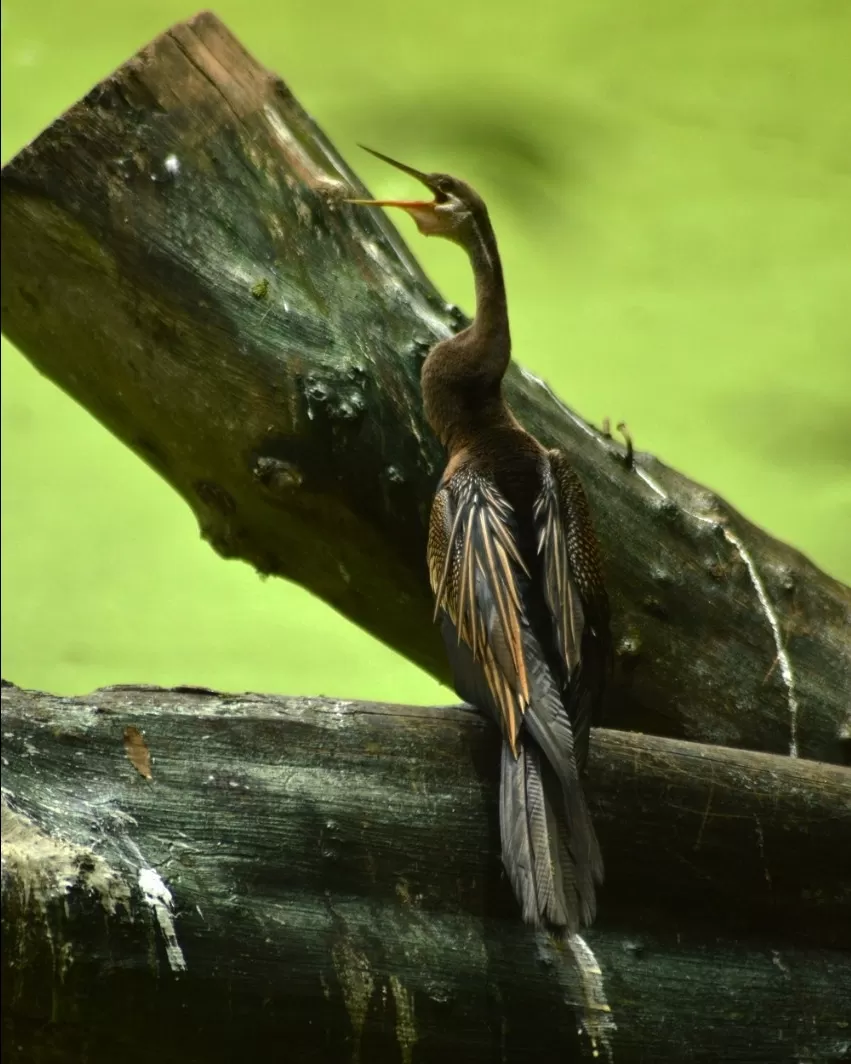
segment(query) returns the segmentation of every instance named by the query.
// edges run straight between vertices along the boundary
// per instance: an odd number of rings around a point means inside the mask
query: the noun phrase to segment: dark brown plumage
[[[500,815],[503,860],[526,922],[572,932],[595,916],[595,883],[602,882],[603,862],[581,784],[591,724],[599,718],[610,658],[609,607],[587,502],[579,479],[562,451],[546,449],[520,426],[502,398],[501,382],[510,360],[511,345],[503,276],[494,233],[483,201],[468,185],[447,175],[424,174],[379,155],[424,183],[434,195],[434,201],[355,201],[407,209],[423,234],[444,236],[465,248],[472,262],[476,285],[476,318],[468,328],[431,349],[422,369],[422,384],[426,417],[450,455],[434,499],[427,550],[430,578],[458,693],[467,701],[491,713],[503,733]]]

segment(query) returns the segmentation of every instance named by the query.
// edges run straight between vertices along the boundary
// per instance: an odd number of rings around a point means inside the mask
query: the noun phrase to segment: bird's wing
[[[526,920],[577,929],[581,922],[590,922],[594,912],[594,882],[602,879],[602,858],[582,791],[575,757],[573,730],[560,687],[529,621],[530,577],[517,544],[517,524],[513,511],[492,480],[465,468],[451,476],[437,492],[431,515],[428,554],[431,581],[458,692],[466,700],[492,713],[501,725],[505,742],[501,792],[501,824],[504,861]]]
[[[534,507],[534,516],[539,552],[542,562],[544,596],[554,625],[558,653],[564,665],[567,679],[567,705],[574,729],[576,760],[581,771],[587,757],[590,725],[599,722],[603,693],[611,660],[611,642],[609,628],[609,605],[604,585],[600,558],[587,500],[579,478],[563,453],[552,449],[544,457],[541,468],[541,488]]]
[[[465,686],[486,684],[492,702],[498,711],[504,734],[516,756],[520,724],[531,697],[525,644],[528,631],[523,605],[523,587],[529,576],[517,546],[516,523],[511,507],[489,477],[462,469],[440,487],[432,508],[428,546],[429,571],[436,604],[436,616],[444,612],[454,628],[458,644],[464,644],[484,676],[469,677]]]

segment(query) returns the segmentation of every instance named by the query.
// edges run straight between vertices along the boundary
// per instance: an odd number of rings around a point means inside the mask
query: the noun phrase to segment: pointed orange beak
[[[405,209],[427,209],[435,207],[434,201],[396,200],[374,200],[352,199],[345,199],[342,201],[350,204],[381,207],[397,207]]]
[[[372,200],[348,199],[344,202],[359,205],[381,207],[398,207],[410,211],[433,211],[435,207],[435,200]],[[411,167],[363,145],[358,145],[376,157],[415,178],[431,190],[431,186],[427,175]]]

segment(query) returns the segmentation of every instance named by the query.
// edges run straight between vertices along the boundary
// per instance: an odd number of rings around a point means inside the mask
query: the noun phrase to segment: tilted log
[[[5,686],[2,695],[3,756],[2,1005],[4,1060],[215,1062],[270,1058],[303,1061],[540,1061],[586,1059],[673,1062],[839,1061],[851,1046],[851,890],[847,853],[851,827],[851,769],[814,762],[606,730],[594,733],[587,785],[608,868],[597,925],[563,953],[523,924],[500,866],[497,812],[498,740],[491,723],[465,707],[427,708],[149,688],[111,688],[78,698],[60,698]]]
[[[385,216],[340,202],[366,190],[278,78],[264,71],[212,14],[203,14],[168,31],[106,79],[10,162],[2,172],[2,329],[28,358],[162,475],[188,501],[214,549],[305,585],[360,625],[443,680],[448,674],[432,615],[424,558],[426,516],[443,457],[422,418],[418,370],[432,342],[464,324],[463,315],[442,300]],[[851,733],[847,693],[851,680],[851,594],[793,550],[759,530],[706,490],[643,454],[627,469],[622,449],[565,407],[541,382],[515,366],[508,377],[508,397],[519,418],[544,441],[569,450],[591,496],[613,594],[618,666],[608,719],[616,727],[837,761],[847,755]]]

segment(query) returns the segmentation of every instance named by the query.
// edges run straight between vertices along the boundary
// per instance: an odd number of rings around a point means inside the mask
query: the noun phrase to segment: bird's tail
[[[573,853],[572,837],[586,837],[589,831],[596,849],[593,826],[583,800],[580,815],[586,819],[583,824],[569,825],[562,784],[529,732],[520,732],[516,758],[507,742],[503,742],[500,802],[500,819],[503,862],[519,902],[525,922],[573,933],[593,921],[596,908],[594,881],[601,879],[601,868],[588,860],[581,851]]]

